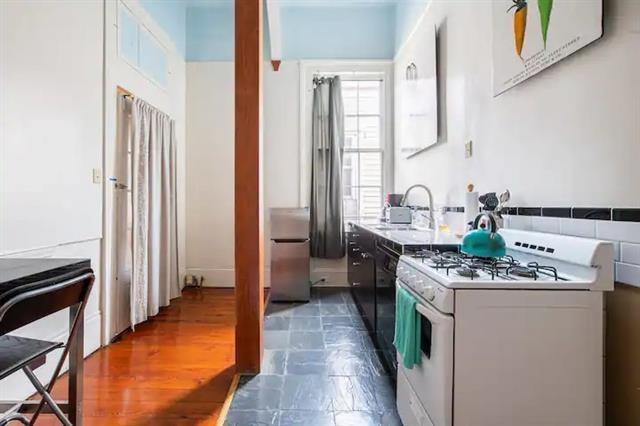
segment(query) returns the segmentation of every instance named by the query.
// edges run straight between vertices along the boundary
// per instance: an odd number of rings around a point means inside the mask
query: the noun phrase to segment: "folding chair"
[[[55,415],[64,426],[78,424],[82,421],[78,416],[81,411],[81,391],[80,387],[82,372],[83,341],[82,337],[84,317],[83,313],[94,279],[93,271],[89,268],[84,268],[49,279],[26,284],[0,294],[0,380],[20,370],[25,374],[41,397],[40,401],[24,401],[0,402],[0,426],[6,425],[12,421],[18,421],[26,425],[34,425],[40,413],[50,413]],[[66,342],[52,342],[8,335],[6,333],[70,306],[69,336]],[[70,352],[70,401],[53,401],[51,393],[65,361]],[[32,371],[45,363],[47,354],[62,348],[62,353],[49,382],[45,387]],[[24,413],[33,413],[30,420]],[[68,418],[64,413],[71,414]]]

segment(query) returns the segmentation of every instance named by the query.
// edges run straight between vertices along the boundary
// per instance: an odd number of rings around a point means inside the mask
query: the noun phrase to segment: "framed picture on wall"
[[[600,38],[603,32],[602,18],[603,14],[602,0],[492,0],[493,12],[493,94],[496,96],[535,75]]]

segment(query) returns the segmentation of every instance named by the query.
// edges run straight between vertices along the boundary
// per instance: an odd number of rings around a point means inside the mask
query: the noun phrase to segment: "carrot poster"
[[[586,46],[602,36],[602,0],[493,0],[493,91],[496,96],[533,76]]]

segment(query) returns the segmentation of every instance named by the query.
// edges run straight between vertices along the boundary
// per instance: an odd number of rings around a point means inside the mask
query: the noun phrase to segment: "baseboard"
[[[33,387],[26,377],[22,372],[17,372],[10,376],[0,382],[0,400],[22,400],[31,396],[35,391]],[[101,324],[102,314],[98,311],[86,316],[85,321],[84,346],[84,352],[85,358],[100,348]],[[56,350],[47,356],[47,362],[42,366],[35,370],[35,374],[45,385],[50,381],[53,370],[58,361],[61,354],[61,350]],[[57,341],[66,341],[68,334],[68,330],[59,330],[57,334],[45,338],[42,340]],[[63,374],[69,369],[66,361],[60,373]]]
[[[225,288],[233,288],[235,285],[235,273],[234,269],[214,268],[187,268],[186,273],[198,277],[204,277],[203,285],[204,287]]]
[[[316,269],[311,271],[311,281],[314,283],[321,281],[322,285],[327,286],[347,286],[347,272],[343,270]]]
[[[193,268],[187,268],[186,274],[195,275],[195,276],[204,278],[203,287],[218,288],[235,288],[235,269],[215,269]],[[264,276],[265,280],[264,286],[268,288],[270,285],[270,276],[269,269],[267,269]]]
[[[204,278],[203,287],[222,288],[235,288],[235,269],[215,269],[193,268],[187,268],[186,273]],[[315,268],[311,272],[311,281],[314,283],[323,279],[323,285],[334,286],[343,286],[347,285],[347,271],[342,269]],[[264,287],[270,287],[270,269],[267,268],[264,275],[265,279]]]

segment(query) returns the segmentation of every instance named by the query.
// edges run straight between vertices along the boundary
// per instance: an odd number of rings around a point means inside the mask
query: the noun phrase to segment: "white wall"
[[[184,276],[185,268],[186,237],[185,184],[185,156],[186,134],[185,130],[186,92],[186,66],[184,60],[170,38],[150,16],[137,0],[123,0],[134,15],[160,42],[167,51],[169,73],[166,88],[161,87],[148,78],[118,55],[118,1],[105,1],[105,12],[106,29],[105,36],[105,56],[106,60],[104,85],[105,123],[105,177],[107,181],[105,185],[105,243],[104,264],[112,266],[105,269],[105,283],[103,303],[103,310],[106,316],[103,343],[107,344],[113,336],[112,327],[115,296],[113,291],[115,286],[115,264],[112,260],[114,255],[112,242],[113,220],[112,216],[114,188],[108,177],[114,175],[114,167],[117,121],[116,123],[117,87],[121,87],[166,113],[176,121],[177,153],[178,237],[178,262],[180,277]]]
[[[187,101],[186,140],[186,263],[187,273],[205,277],[205,286],[233,286],[234,282],[234,103],[234,64],[230,62],[188,62],[187,67],[187,82],[186,97]]]
[[[101,315],[100,304],[100,265],[102,230],[102,185],[92,183],[92,168],[102,168],[103,6],[101,2],[2,2],[0,8],[0,257],[67,257],[90,258],[97,277],[86,311],[85,354],[99,348]],[[51,340],[66,338],[69,313],[65,310],[18,330],[16,334]],[[23,374],[15,374],[0,383],[0,399],[19,399],[34,392]],[[54,355],[46,365],[35,372],[46,381],[56,360]]]
[[[109,340],[110,286],[113,271],[102,266],[111,264],[110,225],[109,217],[112,201],[111,185],[92,182],[92,169],[100,169],[106,182],[113,167],[113,149],[115,142],[116,86],[122,86],[171,115],[176,121],[178,143],[178,190],[181,266],[184,271],[184,166],[185,64],[170,40],[140,6],[137,0],[126,0],[129,6],[169,51],[169,82],[166,90],[152,83],[117,56],[117,2],[0,2],[0,257],[57,257],[90,258],[97,278],[86,310],[85,355],[93,352]],[[62,311],[18,330],[15,334],[50,340],[62,340],[67,334],[68,312]],[[0,399],[20,399],[34,392],[22,374],[15,374],[0,383]],[[45,381],[50,378],[56,355],[35,372]]]
[[[499,191],[509,187],[512,194],[512,205],[551,206],[636,206],[640,205],[640,81],[640,2],[633,0],[605,0],[604,38],[496,98],[492,97],[491,31],[492,9],[490,2],[432,0],[421,25],[437,25],[439,30],[439,77],[444,96],[440,100],[444,123],[441,133],[441,143],[408,160],[396,155],[396,190],[401,191],[412,183],[424,183],[431,187],[438,204],[463,205],[463,193],[467,184],[472,181],[480,192]],[[468,160],[464,158],[464,142],[473,140],[474,155]]]
[[[232,62],[187,62],[187,250],[187,273],[205,277],[205,286],[234,286],[234,180],[234,66]],[[269,239],[268,208],[273,207],[295,207],[299,205],[300,182],[300,122],[300,63],[296,61],[283,61],[278,72],[274,72],[269,62],[264,65],[264,160],[265,226],[266,284],[269,285]],[[314,260],[312,264],[312,279],[326,278],[329,284],[346,284],[346,272],[344,262]]]

